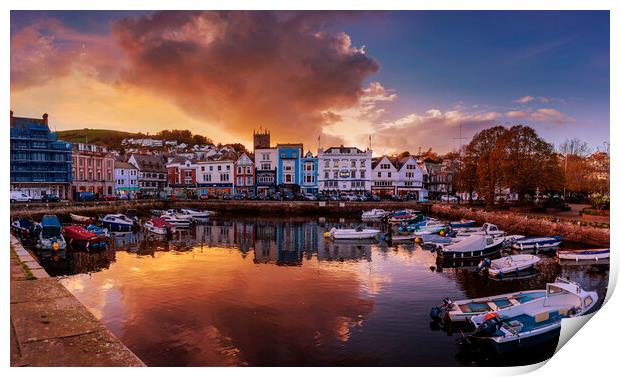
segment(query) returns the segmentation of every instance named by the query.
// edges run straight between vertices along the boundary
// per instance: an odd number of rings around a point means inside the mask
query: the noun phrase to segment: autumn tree
[[[498,137],[497,142],[490,155],[490,165],[498,170],[498,182],[501,187],[509,188],[513,192],[518,193],[520,200],[527,194],[532,194],[538,190],[543,191],[560,190],[564,181],[564,177],[559,165],[559,161],[552,145],[539,137],[535,130],[526,126],[518,125],[512,127]]]
[[[494,201],[496,190],[502,174],[496,157],[494,151],[498,142],[508,130],[502,126],[496,126],[484,130],[475,135],[470,142],[465,148],[463,156],[463,161],[469,162],[468,169],[465,171],[470,174],[462,178],[471,183],[475,183],[478,192],[484,199],[488,207],[492,205]]]

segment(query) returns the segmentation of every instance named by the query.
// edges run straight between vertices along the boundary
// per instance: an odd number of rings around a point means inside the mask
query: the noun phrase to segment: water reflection
[[[444,297],[455,299],[485,296],[527,289],[539,289],[559,275],[578,281],[587,289],[596,289],[602,297],[606,291],[609,269],[607,264],[588,265],[558,264],[554,257],[545,255],[536,273],[516,279],[491,280],[475,273],[471,267],[451,266],[438,267],[434,253],[412,244],[388,245],[381,242],[330,241],[322,236],[336,222],[301,219],[217,219],[167,239],[144,233],[115,234],[107,252],[98,254],[70,253],[65,266],[56,265],[55,275],[69,275],[61,281],[109,328],[149,365],[413,365],[513,365],[541,361],[552,354],[554,347],[508,360],[493,360],[483,355],[464,354],[454,345],[459,333],[437,331],[429,326],[429,309]]]

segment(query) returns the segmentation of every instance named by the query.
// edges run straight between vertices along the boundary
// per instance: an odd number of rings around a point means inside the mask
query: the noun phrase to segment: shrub
[[[591,203],[594,209],[603,210],[609,210],[610,208],[610,199],[608,195],[594,194],[591,198]]]

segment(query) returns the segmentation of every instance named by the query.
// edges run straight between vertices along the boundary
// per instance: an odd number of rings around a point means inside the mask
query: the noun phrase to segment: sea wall
[[[560,235],[566,240],[596,246],[608,247],[610,244],[610,229],[590,226],[586,226],[566,220],[558,219],[554,221],[536,216],[503,211],[489,211],[464,207],[453,206],[444,204],[433,204],[430,210],[431,214],[441,217],[456,220],[465,218],[473,220],[480,223],[492,223],[496,225],[501,229],[513,234],[536,235]]]

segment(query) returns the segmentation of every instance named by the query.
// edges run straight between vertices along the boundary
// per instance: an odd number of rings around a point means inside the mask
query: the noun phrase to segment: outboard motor
[[[486,270],[490,267],[491,263],[491,260],[488,258],[484,258],[484,259],[480,261],[476,268],[476,272],[481,272]]]
[[[444,298],[442,305],[436,306],[431,309],[430,315],[433,320],[438,322],[443,321],[444,321],[448,312],[452,307],[452,301],[448,298]]]
[[[485,317],[485,321],[481,323],[479,327],[473,332],[471,336],[476,337],[483,337],[481,338],[491,337],[499,330],[502,324],[502,320],[498,314],[494,312],[491,312]]]

